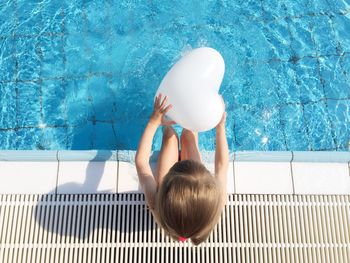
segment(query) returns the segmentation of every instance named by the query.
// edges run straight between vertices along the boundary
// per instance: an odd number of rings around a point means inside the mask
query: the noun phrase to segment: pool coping
[[[122,150],[0,150],[0,161],[111,161],[134,162],[136,151]],[[275,162],[325,162],[350,163],[350,152],[324,151],[242,151],[232,152],[229,153],[229,160],[232,161]],[[213,162],[215,158],[215,151],[201,151],[202,158],[204,162]],[[151,151],[150,162],[156,161],[158,157],[159,151]]]
[[[0,194],[61,194],[142,193],[134,161],[136,152],[123,150],[0,150]],[[252,151],[229,152],[229,166],[227,176],[227,192],[235,194],[318,194],[322,195],[337,194],[343,194],[350,195],[350,152],[323,152],[283,151],[268,152]],[[203,163],[214,176],[215,151],[201,151]],[[156,162],[160,151],[151,151],[150,162],[152,170],[156,174]]]

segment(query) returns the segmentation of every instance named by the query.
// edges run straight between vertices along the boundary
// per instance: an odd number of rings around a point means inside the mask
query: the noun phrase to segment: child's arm
[[[141,138],[135,158],[135,163],[137,171],[140,184],[144,193],[145,193],[145,197],[146,201],[150,208],[154,208],[155,204],[155,200],[154,200],[157,189],[156,182],[152,173],[151,168],[149,164],[149,160],[151,151],[151,147],[153,138],[158,126],[152,123],[153,122],[148,122],[148,123]]]
[[[138,175],[139,181],[144,192],[145,193],[146,201],[151,209],[154,209],[155,203],[155,197],[157,190],[157,184],[155,180],[149,163],[149,159],[151,154],[151,150],[153,138],[157,129],[161,125],[167,125],[171,124],[170,122],[166,123],[163,119],[166,113],[171,107],[171,105],[166,105],[167,97],[165,97],[163,101],[160,93],[156,98],[154,105],[154,109],[150,119],[145,129],[141,138],[135,158],[135,162]]]
[[[226,116],[226,112],[224,112],[221,120],[217,126],[216,127],[216,142],[215,163],[215,175],[216,177],[221,183],[224,188],[224,192],[226,192],[227,176],[229,157],[228,147],[225,128]]]

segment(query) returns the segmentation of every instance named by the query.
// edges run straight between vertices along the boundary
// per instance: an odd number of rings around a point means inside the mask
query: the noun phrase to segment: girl
[[[180,140],[181,148],[179,153],[179,140],[175,131],[171,126],[174,122],[165,121],[164,115],[171,109],[172,105],[167,105],[167,96],[163,99],[161,93],[155,99],[153,112],[141,138],[135,158],[135,162],[139,180],[145,195],[146,202],[156,221],[165,231],[171,237],[176,240],[183,241],[189,238],[193,244],[197,245],[206,240],[220,218],[221,212],[226,202],[226,179],[228,167],[228,148],[225,131],[226,112],[224,113],[220,122],[216,127],[215,173],[213,177],[203,164],[198,146],[198,133],[183,129]],[[162,145],[157,164],[157,171],[154,178],[149,162],[153,137],[159,125],[164,125]]]

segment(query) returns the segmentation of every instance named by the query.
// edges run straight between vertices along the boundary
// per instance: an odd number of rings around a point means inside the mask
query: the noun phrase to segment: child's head
[[[158,192],[157,204],[157,208],[160,224],[168,235],[177,240],[181,237],[190,238],[195,246],[206,240],[220,218],[223,201],[222,194],[222,190],[219,183],[201,163],[191,160],[185,160],[175,163],[164,178]]]

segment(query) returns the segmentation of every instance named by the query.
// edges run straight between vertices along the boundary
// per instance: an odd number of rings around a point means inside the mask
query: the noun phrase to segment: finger
[[[169,104],[169,105],[165,107],[162,111],[163,114],[165,114],[172,108],[172,104]]]
[[[154,103],[154,108],[156,108],[158,103],[158,94],[155,98]]]
[[[168,99],[168,96],[165,96],[160,106],[160,108],[163,108],[165,106]]]
[[[160,92],[156,98],[156,106],[159,107],[160,101],[162,95]]]
[[[160,108],[163,109],[165,106],[168,99],[168,96],[165,96],[163,100],[162,100],[160,104]]]

